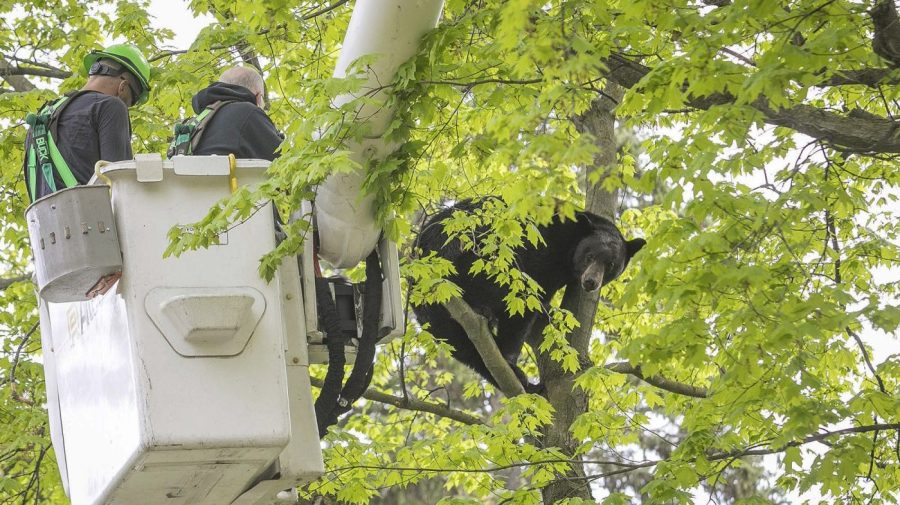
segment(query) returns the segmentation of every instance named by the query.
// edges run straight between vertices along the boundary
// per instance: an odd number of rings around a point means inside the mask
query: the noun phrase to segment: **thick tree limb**
[[[6,278],[0,278],[0,291],[7,289],[11,285],[15,283],[25,281],[31,278],[31,276],[26,274],[27,275],[22,275],[14,277]]]
[[[605,365],[605,368],[613,372],[631,375],[647,383],[659,388],[673,393],[691,397],[702,398],[708,397],[708,391],[704,388],[699,387],[667,379],[658,375],[647,377],[643,374],[640,365],[634,366],[627,362],[616,362]]]
[[[477,313],[464,301],[460,298],[453,298],[443,304],[450,314],[463,328],[478,351],[488,369],[499,385],[502,392],[509,397],[525,393],[523,386],[499,350],[489,326],[487,319]]]
[[[900,153],[900,122],[878,117],[866,118],[848,117],[806,105],[800,105],[787,109],[772,109],[763,97],[754,101],[751,105],[764,114],[766,123],[790,128],[814,138],[840,147],[859,152]],[[650,68],[619,55],[611,55],[605,62],[609,70],[607,77],[614,82],[629,88],[636,86],[640,80],[650,72]],[[732,104],[736,98],[729,94],[722,94],[690,99],[687,104],[698,109],[708,109],[716,105]]]
[[[871,115],[860,117],[857,113],[843,116],[806,105],[799,105],[789,109],[773,110],[761,100],[757,100],[752,106],[766,114],[766,122],[774,125],[787,127],[814,138],[825,141],[836,146],[859,152],[900,153],[900,122]]]
[[[362,396],[369,400],[389,405],[408,410],[429,413],[454,420],[469,425],[483,425],[488,423],[477,416],[457,410],[452,409],[444,405],[436,403],[424,401],[409,397],[403,398],[375,391],[369,389]],[[323,384],[323,380],[311,377],[310,379],[313,386],[321,388]]]
[[[72,73],[67,71],[52,69],[32,67],[12,66],[4,69],[0,69],[0,77],[6,78],[8,76],[29,76],[46,77],[62,79],[70,77]]]
[[[453,318],[464,328],[495,377],[504,374],[508,374],[508,379],[521,389],[521,384],[497,348],[486,319],[478,314],[461,299],[453,299],[445,305]],[[643,374],[640,365],[634,366],[627,362],[616,362],[605,365],[605,368],[613,372],[631,375],[651,385],[676,394],[698,398],[704,398],[708,397],[707,389],[667,379],[658,375],[648,377]],[[495,372],[492,365],[502,369]],[[589,332],[581,332],[585,337],[589,336]],[[482,346],[488,347],[482,352]]]
[[[895,85],[900,83],[900,76],[893,74],[891,69],[885,68],[863,68],[865,69],[845,70],[838,71],[828,79],[817,85],[819,87],[841,86],[848,85],[863,85],[869,87],[876,87],[880,85]]]
[[[16,92],[24,92],[33,90],[36,87],[27,79],[20,75],[10,74],[9,71],[17,69],[8,60],[0,56],[0,77],[8,83]]]
[[[874,33],[872,45],[873,51],[896,67],[900,67],[900,18],[894,0],[880,0],[869,12],[874,28]]]
[[[799,105],[786,109],[772,109],[764,97],[754,101],[751,106],[763,113],[765,122],[773,125],[787,127],[816,139],[850,151],[863,152],[900,153],[900,121],[872,115],[861,117],[857,115],[843,115],[806,105]],[[861,69],[840,72],[822,81],[822,86],[843,85],[864,85],[872,87],[895,84],[897,80],[888,69]],[[609,70],[607,76],[609,80],[628,88],[634,87],[650,72],[650,68],[615,53],[604,61]],[[708,109],[714,106],[734,103],[737,98],[729,94],[717,94],[710,96],[690,99],[687,104],[696,109]],[[541,79],[510,81],[489,78],[470,82],[444,81],[431,81],[435,83],[469,87],[481,84],[495,83],[527,85],[541,83]]]

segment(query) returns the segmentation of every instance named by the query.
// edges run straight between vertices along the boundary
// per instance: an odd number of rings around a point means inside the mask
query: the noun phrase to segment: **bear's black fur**
[[[576,220],[563,221],[557,215],[549,225],[539,227],[545,244],[537,247],[526,245],[516,252],[516,262],[519,269],[535,280],[542,287],[541,302],[546,307],[554,294],[565,285],[577,282],[589,293],[620,276],[631,258],[646,242],[642,239],[626,240],[611,221],[588,212],[576,212]],[[458,238],[448,243],[442,222],[457,211],[472,212],[481,208],[485,199],[461,201],[435,214],[423,224],[417,243],[423,257],[434,251],[454,264],[457,273],[447,278],[462,289],[462,297],[469,306],[490,321],[499,350],[528,391],[536,391],[516,363],[529,332],[538,335],[548,322],[546,316],[533,312],[510,316],[504,298],[509,291],[482,274],[472,275],[470,270],[478,255],[471,250],[463,250]],[[436,338],[444,340],[453,347],[453,357],[473,369],[496,386],[496,382],[464,330],[451,316],[443,305],[431,304],[412,307],[420,324],[430,323],[430,331]],[[475,237],[485,232],[485,228],[476,229]]]

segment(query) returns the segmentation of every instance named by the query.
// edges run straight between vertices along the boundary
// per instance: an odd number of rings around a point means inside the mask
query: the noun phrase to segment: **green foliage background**
[[[533,226],[584,205],[584,184],[595,183],[620,195],[618,222],[626,236],[644,236],[649,242],[622,279],[604,288],[589,356],[577,356],[565,341],[573,320],[556,307],[543,347],[575,374],[589,404],[570,429],[587,477],[605,503],[690,503],[696,487],[720,494],[730,472],[755,466],[750,455],[778,454],[771,482],[752,473],[750,489],[723,498],[761,504],[817,486],[826,503],[895,503],[900,497],[900,363],[896,355],[874,362],[860,335],[897,345],[898,183],[896,120],[869,146],[842,141],[848,122],[829,133],[832,118],[891,119],[900,112],[897,74],[871,50],[870,1],[823,0],[476,2],[449,0],[438,27],[389,85],[397,112],[387,135],[404,144],[391,158],[368,167],[367,190],[377,197],[380,220],[406,252],[403,268],[414,300],[445,301],[455,290],[444,280],[446,265],[410,254],[418,219],[447,200],[494,193],[506,201],[482,219],[493,227],[483,269],[512,286],[511,311],[534,308],[534,287],[510,266],[512,247],[536,239]],[[265,197],[290,210],[331,172],[355,169],[342,144],[366,132],[350,119],[356,102],[335,108],[334,97],[359,88],[360,79],[331,79],[353,3],[262,1],[191,1],[191,11],[215,16],[189,48],[167,48],[170,32],[151,27],[145,1],[24,3],[2,0],[0,4],[0,54],[38,88],[0,90],[1,277],[14,278],[30,273],[21,164],[25,114],[58,92],[79,88],[85,79],[79,62],[85,51],[115,39],[129,40],[153,57],[153,91],[148,103],[132,112],[135,152],[164,152],[172,123],[187,112],[191,95],[244,56],[263,63],[272,119],[288,136],[268,184],[254,192],[244,191],[212,210],[194,235],[175,237],[172,252],[198,247]],[[579,462],[560,448],[541,446],[540,432],[555,420],[551,404],[535,394],[502,400],[464,369],[446,363],[447,348],[412,325],[404,338],[381,350],[372,387],[379,392],[434,402],[471,414],[473,422],[365,401],[325,442],[327,475],[303,491],[361,504],[404,488],[429,489],[439,503],[540,503],[542,490]],[[65,503],[49,444],[35,302],[31,283],[21,280],[0,292],[0,503]],[[595,100],[603,99],[609,78],[628,89],[615,111],[622,132],[633,131],[637,139],[621,145],[615,167],[595,166],[598,139],[576,128]],[[643,373],[702,389],[703,398],[674,393],[605,366],[625,360]],[[295,238],[259,264],[264,275],[300,244]],[[851,77],[872,69],[882,71],[874,82]],[[617,476],[645,472],[640,485]],[[662,418],[671,430],[653,433]],[[477,223],[460,221],[460,231]]]

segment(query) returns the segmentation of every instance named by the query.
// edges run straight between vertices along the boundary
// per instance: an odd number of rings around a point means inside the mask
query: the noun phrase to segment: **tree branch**
[[[859,347],[863,358],[868,368],[875,378],[881,392],[887,394],[883,379],[881,378],[871,361],[867,350],[864,343],[858,334],[846,326],[845,330],[847,334],[853,338]]]
[[[550,459],[546,460],[527,461],[502,465],[495,465],[487,468],[433,467],[404,467],[381,465],[356,465],[334,468],[329,472],[341,472],[359,469],[403,471],[413,471],[435,473],[490,473],[499,472],[515,468],[532,467],[543,465],[572,464],[578,464],[582,463],[600,465],[615,466],[630,469],[642,468],[653,462],[634,463],[606,460],[584,460],[586,461],[567,459]]]
[[[7,381],[14,396],[16,396],[16,383],[15,376],[21,357],[22,352],[32,336],[38,328],[39,324],[37,321],[23,337],[15,353],[14,357]]]
[[[10,286],[15,283],[20,282],[27,280],[31,278],[31,276],[27,274],[8,278],[0,278],[0,292],[6,289]]]
[[[339,1],[329,6],[323,8],[317,11],[305,15],[300,19],[306,21],[327,13],[347,3],[350,0],[339,0]]]
[[[872,44],[873,51],[896,67],[900,67],[900,20],[894,0],[880,0],[869,12],[874,28],[874,34]]]
[[[4,68],[0,68],[0,77],[6,78],[8,76],[29,76],[46,77],[62,79],[70,77],[72,74],[71,72],[55,69],[38,68],[34,67],[10,66]]]
[[[856,152],[900,153],[900,122],[871,115],[864,117],[854,114],[843,116],[806,105],[799,105],[789,109],[773,110],[762,99],[758,99],[752,105],[766,115],[766,122],[774,125],[787,127],[816,139]]]
[[[202,49],[170,50],[163,51],[154,55],[147,60],[151,62],[170,56],[188,53],[194,51],[203,51],[229,49],[236,44],[226,44],[224,45],[217,45]],[[349,0],[339,0],[338,2],[305,15],[299,19],[303,21],[307,21],[314,18],[332,11],[337,8],[349,2]],[[271,33],[272,31],[285,28],[286,24],[280,24],[270,28],[268,28],[257,31],[255,35],[262,36]]]
[[[464,301],[460,298],[453,298],[443,304],[452,317],[460,324],[475,346],[488,369],[499,385],[502,392],[509,397],[519,395],[525,392],[522,384],[506,360],[501,354],[488,325],[487,319],[477,313]]]
[[[620,468],[612,472],[592,475],[581,478],[594,479],[616,475],[643,468],[652,467],[671,460],[665,457],[664,459],[635,462],[576,460],[562,459],[539,461],[532,461],[495,466],[486,468],[432,467],[397,467],[385,465],[354,465],[332,469],[331,472],[340,472],[358,469],[390,470],[401,471],[414,471],[432,473],[489,473],[506,470],[513,468],[565,463],[572,465],[581,463],[614,466]],[[779,453],[789,448],[820,441],[833,436],[888,430],[900,430],[900,422],[891,424],[879,424],[855,427],[821,433],[809,436],[801,440],[790,442],[776,449],[750,448],[724,452],[711,452],[705,457],[709,461],[716,461],[732,459],[748,456],[755,456]]]
[[[814,442],[818,442],[830,437],[839,435],[869,433],[874,431],[895,430],[900,430],[900,423],[884,423],[871,425],[855,427],[832,431],[828,431],[805,437],[804,439],[790,442],[778,448],[764,449],[756,449],[750,448],[732,451],[715,453],[710,454],[707,459],[712,460],[717,460],[728,459],[736,457],[765,455],[778,453],[782,452],[789,448],[803,445]]]
[[[868,118],[850,117],[837,114],[806,105],[799,105],[786,109],[774,109],[769,106],[765,97],[760,97],[750,105],[764,114],[766,123],[790,128],[821,141],[827,142],[836,146],[859,152],[900,153],[900,122],[875,116]],[[650,68],[619,55],[612,55],[604,61],[609,70],[607,76],[612,81],[629,88],[635,87],[643,77],[650,73]],[[725,92],[709,96],[689,99],[687,104],[699,109],[708,109],[714,106],[733,103],[737,98]]]
[[[240,43],[240,42],[232,44],[219,44],[211,46],[207,48],[194,48],[182,50],[166,50],[155,54],[148,58],[148,62],[153,62],[167,57],[201,51],[204,52],[230,50]],[[268,30],[264,30],[264,32],[268,32]]]
[[[434,80],[418,81],[423,84],[436,85],[447,85],[467,88],[471,88],[478,85],[494,83],[495,84],[501,84],[520,85],[535,84],[543,82],[543,79],[539,78],[523,80],[513,80],[494,78],[486,78],[481,80],[469,81],[439,80]]]
[[[469,425],[485,425],[488,423],[477,416],[453,409],[441,404],[424,401],[408,397],[406,398],[394,396],[369,389],[362,395],[366,399],[408,410],[429,413],[454,420]],[[322,388],[323,382],[321,379],[310,377],[312,385],[318,388]]]
[[[880,85],[895,85],[900,83],[900,76],[893,74],[891,69],[885,68],[863,68],[865,69],[845,70],[838,70],[829,78],[816,85],[818,87],[825,87],[851,85],[863,85],[869,87],[876,87]]]
[[[748,456],[756,456],[780,453],[791,447],[796,447],[814,442],[819,442],[829,437],[846,434],[875,432],[885,430],[900,430],[900,423],[892,424],[878,424],[844,429],[812,435],[798,441],[794,441],[774,449],[764,449],[748,448],[734,451],[709,453],[706,457],[707,461],[730,460]],[[669,460],[669,458],[649,461],[634,464],[632,469],[628,467],[600,474],[585,476],[589,481],[630,472],[637,469],[652,467]]]
[[[900,153],[900,122],[878,116],[860,117],[856,115],[845,116],[806,105],[799,105],[786,109],[772,109],[764,96],[749,104],[764,114],[764,120],[771,125],[787,127],[821,141],[856,152]],[[613,54],[604,61],[609,70],[607,76],[611,81],[628,88],[633,88],[650,72],[650,68],[618,54]],[[897,80],[888,69],[861,69],[842,71],[822,81],[822,85],[863,85],[874,87],[880,84],[889,85]],[[697,109],[708,109],[714,106],[733,103],[737,98],[729,94],[717,94],[709,96],[690,99],[687,104]],[[428,81],[432,83],[470,87],[481,84],[494,83],[527,85],[541,83],[542,79],[508,80],[490,78],[470,82],[446,81]]]
[[[696,398],[708,398],[708,391],[704,388],[671,380],[658,375],[647,377],[643,374],[640,365],[634,366],[627,362],[616,362],[605,365],[605,368],[613,372],[631,375],[647,383],[659,388],[673,393]]]
[[[900,75],[894,74],[891,68],[862,68],[858,69],[837,70],[829,77],[814,85],[818,87],[829,87],[851,85],[861,85],[874,88],[880,85],[892,85],[900,83]],[[523,85],[539,84],[544,82],[544,78],[520,79],[489,78],[470,81],[452,79],[440,80],[428,80],[418,81],[422,84],[437,85],[447,85],[468,88],[486,84]],[[637,64],[636,68],[629,66],[634,63],[621,56],[613,55],[607,62],[615,61],[617,71],[621,73],[621,78],[635,85],[650,69]]]
[[[8,71],[15,68],[8,60],[1,56],[0,57],[0,77],[12,86],[13,90],[20,92],[32,91],[36,87],[29,80],[24,77],[19,75],[9,74]]]
[[[507,386],[521,388],[521,384],[499,351],[494,340],[486,319],[478,314],[461,299],[456,298],[449,301],[445,305],[451,315],[464,329],[475,345],[492,374],[496,378],[503,374],[508,374],[507,379],[515,384]],[[664,390],[677,394],[698,398],[708,398],[708,391],[704,388],[667,379],[659,375],[647,377],[643,374],[640,365],[634,366],[627,362],[617,362],[605,365],[605,368],[613,372],[631,375],[647,383]],[[506,384],[501,388],[508,397]]]

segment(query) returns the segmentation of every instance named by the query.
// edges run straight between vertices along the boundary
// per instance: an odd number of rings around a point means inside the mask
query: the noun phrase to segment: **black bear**
[[[516,266],[542,287],[541,303],[546,307],[555,293],[565,285],[578,282],[585,291],[592,292],[616,278],[622,273],[632,256],[646,244],[641,238],[626,241],[614,224],[605,218],[588,212],[576,212],[576,220],[562,220],[556,215],[550,224],[539,228],[545,243],[536,247],[529,244],[517,250],[515,258]],[[417,242],[423,257],[433,251],[452,262],[457,272],[447,278],[461,288],[463,298],[473,310],[486,317],[491,324],[497,346],[527,391],[538,391],[539,387],[530,385],[517,363],[522,347],[529,333],[539,334],[549,321],[538,313],[526,311],[524,315],[509,315],[504,299],[509,290],[483,274],[471,275],[470,269],[479,256],[470,249],[464,250],[458,238],[448,242],[442,222],[456,212],[477,212],[485,203],[484,199],[464,200],[435,214],[423,224]],[[451,316],[443,305],[429,304],[412,307],[420,324],[430,323],[430,333],[452,346],[455,358],[473,369],[497,387],[496,382],[463,328]],[[475,229],[474,237],[480,236],[486,229]]]

